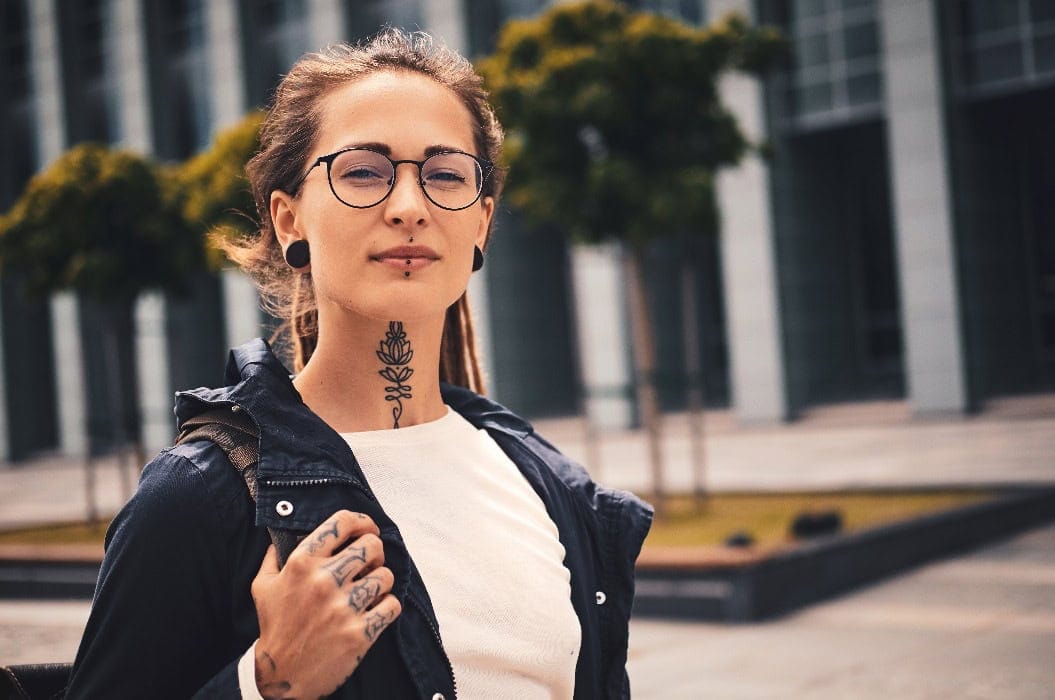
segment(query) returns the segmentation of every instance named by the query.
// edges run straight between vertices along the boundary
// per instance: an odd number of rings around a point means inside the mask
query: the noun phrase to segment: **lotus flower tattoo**
[[[379,348],[376,352],[378,359],[387,366],[377,372],[381,377],[395,385],[385,387],[385,400],[395,402],[392,412],[395,428],[399,428],[399,420],[403,411],[402,400],[412,398],[411,392],[412,387],[405,382],[413,375],[414,370],[407,366],[414,355],[401,322],[391,321],[384,340],[379,342]]]

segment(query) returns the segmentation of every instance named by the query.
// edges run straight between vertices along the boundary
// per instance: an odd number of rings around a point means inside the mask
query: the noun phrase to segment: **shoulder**
[[[629,530],[638,532],[641,540],[650,528],[653,515],[653,507],[632,492],[596,483],[582,465],[569,458],[543,436],[533,430],[523,438],[524,444],[536,453],[557,478],[579,499],[583,506],[596,513],[607,531],[614,532]]]
[[[164,449],[144,467],[136,493],[114,521],[114,531],[133,523],[139,529],[154,532],[179,530],[185,536],[195,532],[209,531],[213,535],[236,528],[240,521],[250,514],[248,492],[244,482],[218,446],[208,441],[200,441]]]

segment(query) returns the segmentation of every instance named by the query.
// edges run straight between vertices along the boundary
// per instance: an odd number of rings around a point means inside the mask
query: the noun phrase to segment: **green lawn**
[[[664,517],[657,517],[645,546],[719,545],[733,532],[744,531],[751,533],[759,546],[768,547],[787,541],[790,524],[796,515],[805,511],[838,510],[842,515],[845,530],[854,531],[982,501],[997,495],[993,491],[958,490],[954,491],[870,491],[780,494],[724,493],[710,496],[702,504],[687,496],[677,496],[670,499]],[[104,522],[96,526],[74,523],[16,531],[0,532],[0,544],[9,543],[39,544],[101,543],[108,523]]]
[[[855,491],[824,493],[765,494],[751,493],[723,493],[709,497],[701,504],[688,497],[674,497],[668,501],[667,510],[663,517],[656,517],[644,546],[718,545],[734,532],[743,531],[751,533],[759,546],[768,547],[788,541],[791,523],[795,516],[805,511],[838,510],[842,515],[844,531],[860,530],[985,500],[997,495],[990,491]]]

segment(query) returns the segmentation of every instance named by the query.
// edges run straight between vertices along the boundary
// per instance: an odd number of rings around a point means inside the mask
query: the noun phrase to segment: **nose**
[[[402,163],[402,173],[397,165],[394,176],[395,180],[392,191],[385,201],[385,217],[389,224],[396,226],[421,226],[427,223],[429,214],[427,202],[419,183],[419,173],[415,164],[411,163]]]

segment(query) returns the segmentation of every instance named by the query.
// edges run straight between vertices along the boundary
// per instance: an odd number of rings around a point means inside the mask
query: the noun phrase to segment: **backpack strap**
[[[259,459],[259,430],[253,421],[241,411],[223,408],[211,410],[189,419],[182,424],[180,433],[174,444],[204,440],[212,441],[223,450],[231,464],[244,480],[252,500],[256,503],[258,491],[257,480],[257,467]],[[298,538],[292,531],[268,526],[268,532],[277,552],[280,568],[284,565],[289,555],[298,543]]]
[[[60,699],[64,697],[66,688],[72,672],[72,663],[50,663],[46,664],[31,664],[7,666],[0,667],[0,698],[15,700],[45,700]]]

